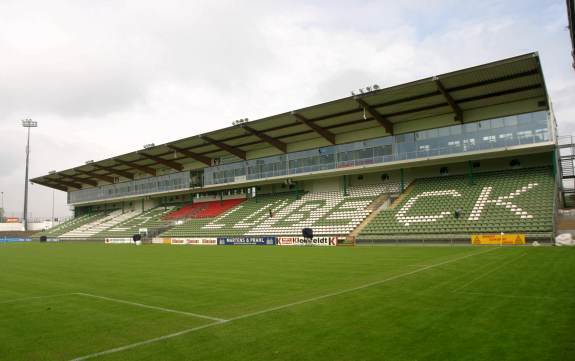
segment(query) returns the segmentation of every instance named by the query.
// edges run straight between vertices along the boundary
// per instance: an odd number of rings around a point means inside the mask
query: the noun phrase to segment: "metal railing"
[[[389,162],[421,159],[477,151],[502,149],[513,146],[534,144],[549,141],[548,137],[540,135],[529,136],[518,137],[511,139],[500,139],[493,141],[482,141],[477,144],[464,144],[420,150],[415,151],[383,156],[375,156],[351,160],[345,160],[330,162],[326,162],[300,167],[288,167],[286,158],[285,166],[281,167],[278,166],[276,170],[252,173],[246,175],[244,179],[253,180],[282,176],[286,176],[329,170],[358,167],[368,165],[389,163]],[[217,177],[214,182],[207,179],[203,182],[207,185],[214,184],[232,183],[237,182],[237,176],[231,176],[227,177]]]

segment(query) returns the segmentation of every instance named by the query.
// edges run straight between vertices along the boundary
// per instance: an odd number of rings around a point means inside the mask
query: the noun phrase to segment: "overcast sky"
[[[294,1],[154,1],[86,0],[52,1],[0,0],[0,185],[7,213],[22,216],[26,130],[20,126],[20,119],[31,117],[40,124],[32,131],[31,178],[80,165],[89,159],[97,160],[139,149],[146,143],[162,143],[231,125],[232,120],[246,117],[251,120],[349,95],[351,90],[377,83],[385,87],[533,51],[540,52],[547,84],[561,132],[566,135],[575,130],[575,81],[564,0],[474,1],[409,0],[341,1],[316,0]],[[53,190],[35,184],[30,190],[31,217],[50,217]],[[56,191],[56,217],[69,215],[64,192]]]

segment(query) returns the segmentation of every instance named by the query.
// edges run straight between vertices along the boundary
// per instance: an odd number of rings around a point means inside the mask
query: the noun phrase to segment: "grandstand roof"
[[[549,102],[538,53],[530,53],[522,55],[382,89],[372,91],[236,125],[207,133],[186,138],[83,165],[32,179],[34,183],[65,191],[96,186],[98,181],[113,183],[115,177],[134,179],[136,172],[152,176],[159,175],[159,170],[168,168],[179,171],[190,168],[189,163],[194,163],[191,168],[199,168],[211,165],[215,158],[226,156],[240,159],[251,159],[259,156],[249,157],[249,153],[270,148],[281,154],[286,152],[291,144],[308,140],[318,140],[322,144],[338,144],[338,135],[368,128],[381,127],[388,134],[393,134],[395,126],[403,122],[449,114],[453,115],[454,122],[466,122],[465,115],[467,111],[524,99],[545,97],[548,106]]]

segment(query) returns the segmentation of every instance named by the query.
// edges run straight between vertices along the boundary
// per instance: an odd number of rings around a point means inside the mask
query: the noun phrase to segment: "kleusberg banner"
[[[171,244],[174,245],[217,245],[218,243],[216,238],[208,238],[202,237],[204,238],[171,238]]]
[[[525,234],[483,234],[481,235],[472,235],[471,240],[472,244],[477,245],[525,245]]]
[[[108,244],[128,244],[133,243],[133,239],[131,238],[105,238],[105,243]]]
[[[278,237],[277,242],[278,245],[287,246],[336,246],[338,238],[336,237],[315,237],[311,239],[307,239],[302,237]]]
[[[276,237],[265,236],[263,237],[218,237],[217,241],[219,245],[276,245]]]

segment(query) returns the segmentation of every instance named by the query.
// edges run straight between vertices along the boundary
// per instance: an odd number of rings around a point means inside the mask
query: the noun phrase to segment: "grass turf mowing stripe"
[[[216,322],[184,330],[174,333],[154,338],[131,344],[119,347],[96,353],[75,358],[69,361],[80,361],[90,359],[96,357],[119,352],[156,342],[167,339],[175,337],[199,330],[216,325],[228,322],[230,321],[222,321],[220,322]]]
[[[502,248],[491,248],[484,251],[473,252],[464,256],[453,258],[448,260],[433,264],[411,271],[388,277],[383,279],[358,286],[330,293],[315,297],[278,306],[265,309],[260,311],[249,313],[228,319],[228,320],[216,322],[188,329],[154,338],[123,346],[87,355],[72,359],[69,361],[82,361],[127,350],[176,337],[211,327],[271,312],[336,296],[361,290],[415,274],[447,264],[455,262],[475,256],[487,253]]]
[[[569,297],[559,297],[547,296],[525,295],[515,295],[495,293],[478,292],[462,291],[457,291],[457,293],[470,295],[477,296],[489,297],[502,298],[528,299],[541,300],[573,300]]]
[[[451,291],[453,292],[457,292],[467,287],[473,283],[505,267],[526,255],[526,253],[522,253],[515,257],[514,257],[506,262],[505,262],[494,268],[474,278],[457,288]]]
[[[194,313],[161,307],[148,305],[140,303],[124,300],[103,296],[87,293],[72,293],[76,295],[95,298],[109,301],[114,302],[126,304],[139,307],[174,313],[200,318],[206,319],[219,322],[227,321],[227,320],[215,317]]]
[[[5,304],[15,302],[31,300],[38,299],[42,299],[58,297],[74,295],[76,293],[63,293],[59,294],[55,294],[38,296],[21,297],[21,298],[6,300],[0,301],[0,304]]]

